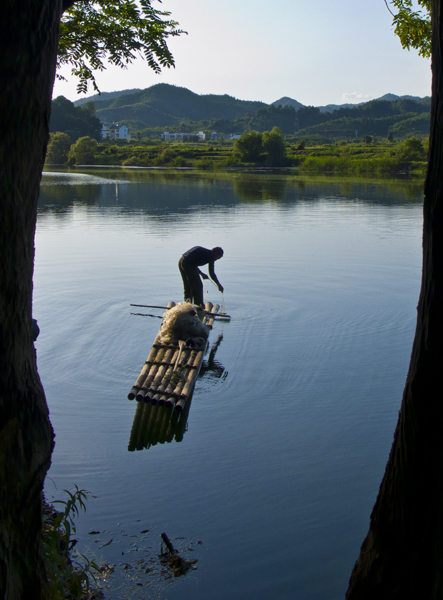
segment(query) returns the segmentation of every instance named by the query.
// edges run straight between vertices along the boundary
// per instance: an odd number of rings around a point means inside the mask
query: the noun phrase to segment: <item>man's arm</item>
[[[210,262],[212,263],[209,263],[209,274],[211,278],[216,284],[219,290],[219,291],[223,293],[224,289],[223,287],[218,280],[214,270],[214,262]]]

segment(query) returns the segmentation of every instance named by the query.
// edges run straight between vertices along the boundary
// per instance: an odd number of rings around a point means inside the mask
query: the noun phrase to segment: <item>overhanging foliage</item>
[[[393,16],[394,33],[400,38],[403,48],[410,50],[412,48],[417,49],[422,57],[430,57],[431,53],[431,0],[416,0],[415,4],[412,0],[389,0],[385,0],[386,5]],[[389,4],[393,6],[396,11],[395,13],[390,9]],[[414,10],[414,4],[422,8]]]
[[[72,66],[72,74],[80,79],[77,87],[78,93],[86,93],[89,82],[99,92],[93,71],[103,71],[107,62],[124,68],[139,56],[143,57],[154,72],[159,73],[162,67],[174,67],[174,59],[167,45],[167,39],[185,33],[179,29],[177,21],[165,19],[170,16],[170,12],[155,10],[151,5],[151,0],[81,0],[66,10],[62,17],[60,27],[60,38],[58,50],[58,68],[67,64]],[[64,79],[60,74],[59,78]]]

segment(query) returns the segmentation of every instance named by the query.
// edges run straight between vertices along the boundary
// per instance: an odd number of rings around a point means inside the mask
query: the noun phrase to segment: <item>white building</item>
[[[189,141],[196,137],[200,140],[205,140],[205,133],[201,131],[197,133],[173,133],[165,132],[161,135],[161,139],[168,141]]]
[[[102,123],[101,135],[102,139],[108,138],[111,139],[125,139],[130,140],[131,138],[128,127],[123,124],[117,124],[113,123],[109,128],[106,124]]]

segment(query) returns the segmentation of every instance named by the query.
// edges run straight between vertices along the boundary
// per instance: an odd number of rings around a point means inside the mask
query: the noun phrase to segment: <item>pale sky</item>
[[[368,101],[388,93],[425,97],[431,94],[430,61],[419,57],[417,52],[403,50],[397,36],[393,33],[392,18],[383,0],[300,0],[227,0],[212,2],[205,0],[163,0],[161,5],[154,1],[153,6],[170,11],[172,16],[188,34],[171,40],[169,45],[176,62],[175,69],[164,69],[161,75],[155,75],[143,60],[137,60],[125,70],[111,67],[96,76],[100,91],[107,92],[132,88],[146,88],[157,83],[166,83],[184,87],[198,94],[227,94],[243,100],[257,100],[270,103],[284,96],[290,97],[304,104],[316,106]],[[70,69],[66,67],[62,73],[68,78],[68,82],[55,81],[54,97],[63,95],[71,100],[78,100],[75,78],[70,75]],[[95,93],[90,87],[87,96]]]

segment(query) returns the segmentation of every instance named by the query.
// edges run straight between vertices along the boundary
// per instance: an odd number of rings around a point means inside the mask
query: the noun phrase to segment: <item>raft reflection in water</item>
[[[141,450],[157,444],[169,443],[173,441],[181,442],[187,427],[187,422],[193,395],[193,391],[183,410],[178,411],[167,405],[151,404],[151,402],[137,402],[135,413],[128,446],[129,451]],[[211,348],[207,359],[203,360],[199,377],[213,380],[224,380],[228,374],[224,367],[215,359],[216,352],[223,338],[221,333]]]

